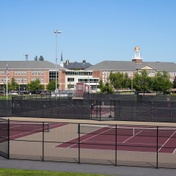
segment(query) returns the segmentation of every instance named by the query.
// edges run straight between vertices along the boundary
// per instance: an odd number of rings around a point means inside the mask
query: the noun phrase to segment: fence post
[[[117,106],[118,110],[118,114],[117,112],[118,116],[118,119],[116,120],[122,120],[121,117],[121,100],[118,100],[118,108]]]
[[[78,123],[78,164],[80,164],[80,123]]]
[[[118,138],[117,133],[117,125],[115,125],[115,166],[117,166],[117,151],[118,147],[117,149],[118,145],[118,143],[117,136]]]
[[[45,123],[44,125],[45,122],[43,122],[42,125],[42,161],[44,161],[44,134],[45,126],[44,128]]]
[[[116,104],[117,100],[114,100],[113,102],[114,114],[114,120],[118,120],[116,119],[117,111],[116,113],[116,108],[117,102]]]
[[[172,104],[173,106],[172,102],[171,100],[169,104],[170,104],[169,110],[170,118],[170,122],[173,122],[172,115]]]
[[[97,99],[96,101],[96,119],[100,118],[99,117],[99,103]]]
[[[112,112],[113,108],[112,110],[112,104],[113,100],[111,98],[110,100],[110,111],[109,118],[112,118]]]
[[[101,109],[102,111],[101,107],[102,108],[101,104],[102,106],[102,101],[100,99],[99,104],[99,119],[101,122]]]
[[[159,141],[158,136],[159,138],[158,133],[158,127],[157,125],[156,138],[156,167],[158,170],[158,161],[159,163],[158,156],[159,153],[158,152],[159,147],[158,149],[159,145],[158,144]]]
[[[94,106],[93,103],[92,99],[91,98],[91,103],[89,100],[90,104],[89,102],[90,106],[89,104],[90,108],[89,106],[90,112],[90,118],[92,121],[92,115]]]
[[[12,115],[11,113],[12,117],[14,113],[13,114],[14,102],[14,97],[12,97],[12,103],[11,107]]]
[[[7,159],[10,159],[10,120],[8,118],[8,154]]]

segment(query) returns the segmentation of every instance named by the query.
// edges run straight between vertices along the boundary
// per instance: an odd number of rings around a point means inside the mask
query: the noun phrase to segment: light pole
[[[57,76],[58,78],[57,73],[57,62],[58,58],[57,53],[57,34],[61,34],[61,31],[57,30],[55,30],[54,33],[55,33],[56,41],[56,50],[55,48],[56,52],[55,50],[56,54],[55,52],[56,56],[56,71],[55,84],[55,94],[57,98],[58,89],[57,86]]]
[[[6,64],[6,100],[8,100],[8,64]]]

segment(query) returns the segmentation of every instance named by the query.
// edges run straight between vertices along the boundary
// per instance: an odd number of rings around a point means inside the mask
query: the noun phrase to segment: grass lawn
[[[13,97],[9,95],[8,98],[4,95],[0,95],[0,100],[11,100],[12,98]]]
[[[44,176],[104,176],[106,175],[98,174],[92,174],[78,173],[60,172],[44,171],[40,171],[36,170],[38,171],[32,170],[26,170],[10,169],[5,169],[0,168],[0,176],[41,176],[39,175]]]

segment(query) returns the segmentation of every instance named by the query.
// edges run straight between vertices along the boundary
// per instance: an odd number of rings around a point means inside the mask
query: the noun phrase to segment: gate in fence
[[[98,97],[97,94],[95,97],[91,95],[91,97],[82,99],[61,99],[45,98],[37,97],[39,98],[19,97],[13,97],[12,101],[0,101],[0,116],[4,116],[33,117],[54,118],[67,119],[89,119],[101,121],[107,121],[111,120],[122,121],[137,121],[160,122],[176,122],[176,101],[172,98],[163,99],[163,101],[157,97],[153,98],[147,97],[139,97],[135,98],[131,96],[117,97],[102,96]]]

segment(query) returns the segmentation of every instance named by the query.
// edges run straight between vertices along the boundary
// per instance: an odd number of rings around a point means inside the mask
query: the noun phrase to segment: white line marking
[[[108,131],[112,130],[113,129],[110,129],[106,130],[102,132],[97,134],[85,139],[86,140],[79,141],[82,142],[86,141],[95,137]],[[73,144],[66,148],[70,148],[78,144],[76,143],[77,144]],[[89,134],[91,134],[90,132]]]
[[[128,138],[121,143],[125,143],[129,140],[133,138],[142,132],[142,130],[139,131],[139,132]]]
[[[176,151],[176,147],[172,153],[173,155]]]
[[[163,148],[165,144],[169,141],[176,132],[176,131],[172,134],[171,135],[165,142],[158,150],[158,152]]]

